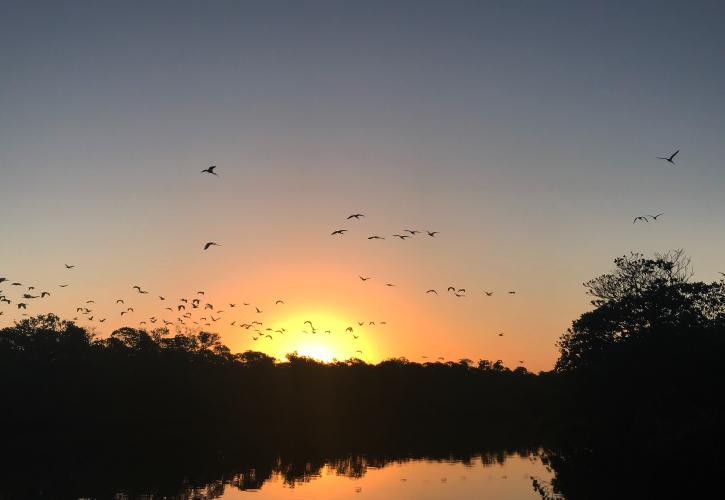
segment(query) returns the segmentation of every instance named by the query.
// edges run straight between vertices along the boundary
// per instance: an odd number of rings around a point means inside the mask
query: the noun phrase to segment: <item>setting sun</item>
[[[306,342],[301,345],[297,351],[299,355],[308,357],[325,362],[331,362],[336,356],[333,355],[328,345],[322,343],[312,342]]]

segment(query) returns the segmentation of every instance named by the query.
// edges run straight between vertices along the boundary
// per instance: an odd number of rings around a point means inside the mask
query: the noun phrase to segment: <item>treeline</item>
[[[364,430],[397,434],[403,429],[433,430],[442,435],[461,429],[481,428],[482,432],[494,425],[524,433],[551,422],[550,415],[542,410],[557,398],[550,374],[533,375],[521,367],[512,370],[489,360],[419,364],[396,358],[372,365],[357,359],[326,364],[291,353],[282,363],[260,352],[231,353],[215,333],[171,334],[166,330],[147,331],[129,328],[118,329],[109,338],[98,339],[81,327],[51,315],[27,319],[0,331],[0,397],[6,408],[0,419],[13,422],[81,426],[111,425],[169,429],[174,426],[205,426],[212,429],[246,428],[254,432],[293,430],[296,434],[356,435]]]

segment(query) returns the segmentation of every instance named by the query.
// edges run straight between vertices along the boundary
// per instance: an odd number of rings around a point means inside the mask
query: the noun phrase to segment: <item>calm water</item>
[[[463,499],[541,499],[542,495],[534,491],[532,477],[548,485],[553,475],[536,454],[502,453],[473,457],[467,461],[410,459],[371,463],[364,457],[352,457],[315,465],[300,463],[296,465],[277,463],[260,478],[254,468],[199,488],[187,488],[174,498],[197,499],[218,498],[226,500],[245,498],[268,499],[341,499],[345,498],[392,499],[438,499],[442,498]],[[128,498],[133,496],[120,495],[116,498]]]

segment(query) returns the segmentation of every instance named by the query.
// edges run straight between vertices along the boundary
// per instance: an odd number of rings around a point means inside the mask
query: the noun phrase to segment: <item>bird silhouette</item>
[[[513,295],[517,293],[516,291],[510,291],[507,293]]]
[[[404,231],[409,233],[414,236],[415,235],[421,232],[422,231],[416,230],[405,229]]]
[[[353,332],[353,328],[349,326],[348,326],[345,331],[347,332],[351,332],[351,333]]]
[[[367,238],[369,240],[385,240],[385,238],[380,236],[374,235]]]
[[[675,157],[680,151],[679,149],[676,151],[668,157],[657,157],[657,159],[660,159],[665,160],[669,162],[674,165],[676,163],[673,161]]]
[[[485,294],[490,297],[491,296],[495,293],[493,292],[484,291]]]
[[[75,265],[71,265],[65,264],[65,268],[68,269],[72,269],[76,266]]]
[[[45,291],[44,290],[41,294],[41,298],[43,298],[47,296],[50,296],[51,294],[49,292]]]
[[[218,176],[218,175],[215,171],[215,170],[217,167],[218,166],[214,165],[209,167],[208,168],[201,171],[201,173],[206,173]]]
[[[426,294],[428,294],[432,293],[436,295],[438,295],[438,292],[434,289],[430,289],[426,291]]]
[[[393,287],[397,285],[390,283],[386,283],[387,288],[388,287]]]
[[[339,229],[332,232],[331,235],[344,235],[345,231],[346,232],[348,231],[345,229]]]
[[[428,236],[433,237],[440,233],[437,231],[426,231],[428,235]]]
[[[64,288],[70,286],[67,284],[63,284],[61,285],[57,285],[61,288]]]
[[[410,235],[406,235],[394,234],[393,237],[397,237],[404,241],[406,238],[410,238]]]
[[[634,218],[633,223],[634,224],[639,221],[648,222],[649,222],[649,219],[645,216],[638,216]]]
[[[204,246],[203,250],[207,250],[212,246],[222,246],[215,242],[207,242]]]
[[[360,217],[364,217],[364,214],[356,213],[357,214],[352,214],[346,218],[348,219],[347,220],[351,219],[355,218],[353,219],[359,220]]]
[[[257,307],[255,307],[256,311],[256,313],[261,313],[264,312]]]
[[[17,306],[18,309],[27,309],[27,304],[23,303],[18,303]]]
[[[656,221],[660,216],[665,215],[662,213],[660,213],[656,215],[647,215],[647,217],[649,217]]]
[[[277,305],[284,304],[286,303],[282,300],[276,300],[275,304]]]
[[[370,279],[371,279],[371,277],[367,277],[359,276],[360,280],[364,282]]]

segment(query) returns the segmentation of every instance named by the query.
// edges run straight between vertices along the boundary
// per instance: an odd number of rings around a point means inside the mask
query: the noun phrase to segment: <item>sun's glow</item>
[[[298,352],[299,355],[308,357],[325,362],[331,362],[335,357],[328,346],[321,343],[311,343],[307,342],[299,347]]]

